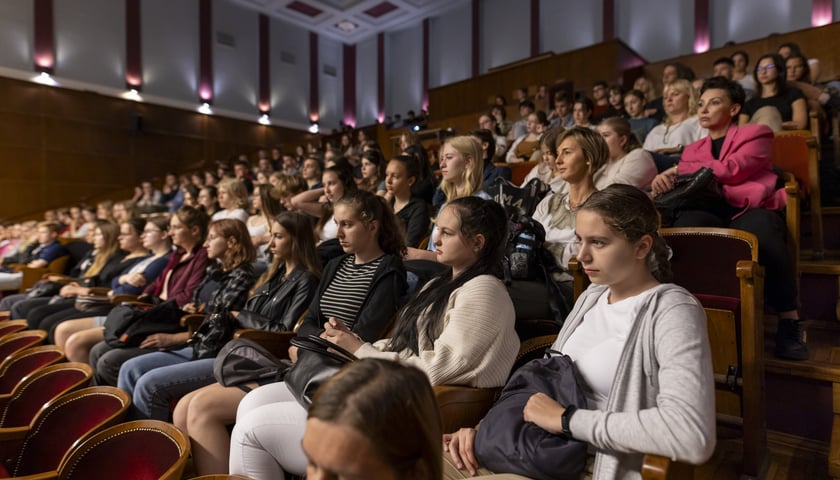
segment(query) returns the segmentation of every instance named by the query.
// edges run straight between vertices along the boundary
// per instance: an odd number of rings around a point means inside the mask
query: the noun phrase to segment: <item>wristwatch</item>
[[[576,412],[577,408],[575,405],[568,405],[561,416],[562,426],[562,430],[561,434],[567,438],[572,439],[572,434],[569,427],[570,420],[572,415]]]

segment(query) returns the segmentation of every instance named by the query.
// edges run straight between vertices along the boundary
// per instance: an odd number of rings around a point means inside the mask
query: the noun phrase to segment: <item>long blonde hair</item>
[[[118,239],[120,228],[117,224],[107,221],[99,220],[95,228],[100,230],[103,236],[103,247],[96,252],[94,259],[91,265],[83,275],[84,278],[91,278],[97,276],[119,248]]]
[[[449,201],[459,198],[473,195],[482,188],[483,180],[483,170],[484,166],[481,146],[478,141],[471,136],[456,136],[446,141],[444,146],[449,145],[463,156],[466,165],[463,178],[456,182],[443,179],[440,184],[440,188],[446,196],[446,200]],[[443,149],[440,150],[442,155]]]

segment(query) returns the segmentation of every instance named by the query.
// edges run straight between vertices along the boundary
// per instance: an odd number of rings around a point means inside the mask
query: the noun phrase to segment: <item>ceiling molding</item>
[[[345,44],[354,44],[372,37],[381,32],[398,30],[409,25],[421,22],[423,19],[433,17],[455,8],[469,4],[469,0],[227,0],[237,5],[265,14],[270,17],[295,25]],[[348,27],[352,23],[353,29],[342,29],[338,25],[349,21]]]

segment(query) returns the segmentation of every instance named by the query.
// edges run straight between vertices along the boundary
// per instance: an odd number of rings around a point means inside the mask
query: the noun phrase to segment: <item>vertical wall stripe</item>
[[[429,28],[430,22],[429,18],[424,18],[422,26],[422,109],[428,111],[429,99],[429,78],[430,74],[429,57]]]
[[[826,25],[833,22],[833,0],[813,0],[812,15],[811,25],[815,27]]]
[[[258,110],[264,114],[269,114],[271,109],[270,44],[270,24],[268,16],[264,14],[260,14],[258,19],[259,29],[259,91]]]
[[[140,90],[142,86],[142,62],[141,19],[140,0],[126,0],[125,5],[126,37],[125,41],[126,45],[126,59],[125,74],[126,88],[131,89]]]
[[[310,121],[314,122],[318,122],[320,117],[319,112],[319,59],[318,36],[315,32],[310,32],[309,38],[310,56]]]
[[[356,124],[356,46],[344,44],[343,49],[344,92],[343,90],[344,108],[344,113],[343,118],[345,124],[355,128]]]
[[[539,54],[540,46],[540,0],[531,0],[530,13],[530,56],[532,57]]]
[[[380,123],[384,122],[385,116],[385,80],[384,43],[384,33],[379,33],[377,36],[377,118]]]
[[[213,52],[212,4],[212,0],[200,0],[199,9],[199,97],[202,102],[211,103],[214,95],[213,82],[213,67],[212,56]]]
[[[472,24],[471,28],[472,40],[472,76],[477,77],[480,73],[480,7],[479,0],[472,0],[471,11],[472,9]]]
[[[603,0],[603,41],[611,40],[615,38],[615,9],[614,0]]]
[[[36,71],[52,74],[54,72],[55,62],[54,28],[53,15],[53,0],[34,0],[34,67]]]
[[[710,47],[710,42],[709,19],[710,13],[709,4],[709,0],[695,0],[695,29],[694,52],[697,53],[702,53],[708,51]]]

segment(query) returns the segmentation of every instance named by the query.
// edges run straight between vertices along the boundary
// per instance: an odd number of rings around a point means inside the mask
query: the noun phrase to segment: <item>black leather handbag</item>
[[[674,189],[654,197],[654,203],[661,216],[662,226],[667,227],[673,225],[677,212],[689,210],[700,210],[709,211],[714,213],[719,212],[726,208],[727,204],[723,196],[722,190],[711,168],[704,167],[691,174],[678,175],[674,182]]]
[[[284,381],[287,387],[303,407],[307,409],[311,403],[315,393],[320,386],[347,364],[357,360],[355,355],[336,345],[315,335],[310,335],[306,337],[296,337],[291,340],[291,344],[298,348],[298,357],[297,361],[286,374]]]
[[[198,359],[211,358],[215,357],[228,341],[232,340],[233,334],[233,321],[230,317],[229,312],[225,309],[220,309],[206,317],[187,342],[193,349],[193,359]]]

